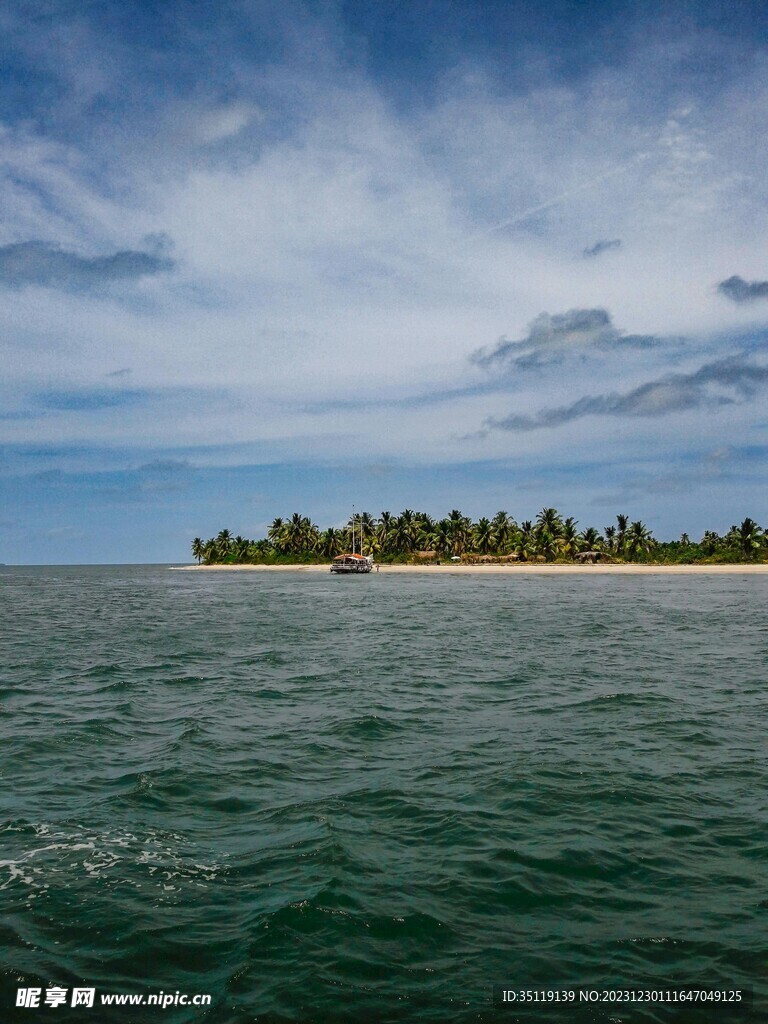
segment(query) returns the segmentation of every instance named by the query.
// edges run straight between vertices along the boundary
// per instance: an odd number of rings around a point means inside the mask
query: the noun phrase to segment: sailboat
[[[340,554],[333,559],[330,569],[331,573],[345,574],[356,573],[371,573],[373,566],[373,557],[363,555],[363,533],[362,514],[359,519],[360,531],[359,539],[360,543],[360,551],[356,553],[356,515],[353,510],[352,521],[352,552]]]

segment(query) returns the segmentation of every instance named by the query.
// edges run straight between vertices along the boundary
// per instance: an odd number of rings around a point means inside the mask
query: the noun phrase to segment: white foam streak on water
[[[47,824],[39,823],[29,827],[34,835],[60,839],[69,839],[69,842],[55,842],[26,850],[17,859],[0,861],[0,870],[7,869],[8,877],[0,883],[0,889],[6,889],[15,884],[22,884],[34,889],[47,890],[50,885],[49,877],[58,874],[76,875],[83,872],[90,878],[108,878],[119,884],[131,873],[133,867],[147,868],[150,877],[159,871],[166,880],[177,879],[200,886],[215,880],[222,867],[216,864],[206,865],[185,862],[174,848],[167,845],[168,835],[139,838],[132,833],[116,833],[112,831],[92,834],[92,838],[82,841],[88,830],[82,829],[67,833]],[[72,854],[88,851],[94,856],[71,860]],[[0,830],[17,833],[25,831],[15,825]],[[182,887],[162,885],[163,891],[180,891]],[[183,841],[181,836],[173,835],[174,840]],[[127,884],[139,884],[126,878]]]

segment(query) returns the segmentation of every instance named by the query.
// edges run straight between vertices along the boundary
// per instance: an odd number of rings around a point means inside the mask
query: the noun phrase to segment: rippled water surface
[[[767,577],[371,575],[352,579],[301,573],[184,573],[156,566],[0,569],[0,1020],[277,1022],[426,1021],[639,1021],[748,1019],[717,1012],[697,1018],[691,1009],[562,1007],[492,1008],[493,982],[521,988],[690,984],[753,986],[758,1005],[768,991]],[[94,985],[97,991],[211,993],[212,1009],[15,1010],[18,978],[31,985]]]

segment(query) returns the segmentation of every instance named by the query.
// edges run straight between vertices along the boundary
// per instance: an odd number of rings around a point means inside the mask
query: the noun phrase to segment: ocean
[[[762,1020],[768,994],[767,576],[574,576],[379,574],[347,578],[315,573],[189,573],[158,566],[0,568],[0,1021],[232,1022],[622,1022]],[[675,990],[682,986],[753,993],[754,1010],[746,1002],[593,1002],[581,992]],[[146,1000],[131,1006],[106,1005],[103,995],[132,994]],[[71,1005],[75,987],[91,991],[95,1005]],[[152,994],[178,999],[163,1009],[145,1002]],[[179,1003],[195,995],[210,996],[210,1006]]]

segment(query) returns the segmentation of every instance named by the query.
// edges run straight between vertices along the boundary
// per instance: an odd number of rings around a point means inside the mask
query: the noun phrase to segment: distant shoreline
[[[748,563],[699,565],[658,565],[637,563],[611,564],[560,564],[518,563],[514,564],[468,565],[455,564],[425,565],[380,564],[380,574],[434,574],[529,575],[645,575],[650,574],[673,575],[709,574],[768,574],[768,564],[752,564]],[[267,565],[194,565],[169,567],[175,571],[226,572],[318,572],[329,573],[330,563],[324,564]]]

